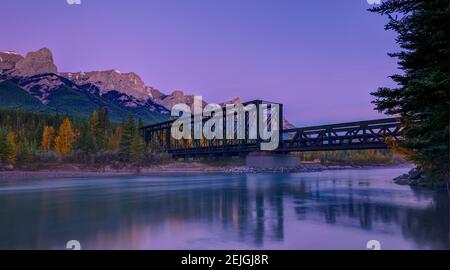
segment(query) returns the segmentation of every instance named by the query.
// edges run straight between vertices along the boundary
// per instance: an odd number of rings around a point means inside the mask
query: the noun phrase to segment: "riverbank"
[[[83,177],[98,177],[136,175],[168,174],[191,173],[277,173],[300,172],[311,172],[327,170],[364,169],[372,168],[393,167],[413,167],[409,164],[395,165],[379,165],[361,166],[339,165],[323,165],[319,163],[302,163],[298,168],[276,168],[258,169],[240,165],[224,165],[218,166],[200,162],[171,162],[169,163],[143,167],[130,165],[116,166],[92,167],[75,164],[48,164],[45,166],[37,166],[32,169],[28,168],[15,168],[11,170],[4,171],[0,171],[0,180],[14,180],[38,178],[60,178]]]
[[[81,177],[123,176],[128,175],[166,173],[195,173],[222,172],[230,168],[226,167],[210,166],[205,164],[193,162],[192,163],[178,162],[149,166],[138,166],[121,164],[120,166],[112,165],[97,167],[75,164],[47,164],[42,167],[35,168],[20,167],[4,171],[0,171],[0,180],[11,180],[24,179],[36,177],[43,178],[58,178]]]

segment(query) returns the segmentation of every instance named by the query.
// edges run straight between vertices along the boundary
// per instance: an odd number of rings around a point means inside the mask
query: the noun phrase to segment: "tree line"
[[[71,162],[91,164],[107,164],[115,161],[125,163],[135,163],[139,164],[161,162],[168,157],[163,153],[158,153],[146,145],[139,133],[139,128],[143,126],[142,120],[134,118],[131,114],[119,124],[110,122],[107,109],[101,107],[92,113],[89,119],[79,119],[68,116],[5,110],[0,110],[0,162],[6,164],[25,164],[29,162]]]
[[[371,150],[350,150],[328,151],[304,152],[295,153],[299,156],[302,161],[310,161],[319,162],[325,165],[374,165],[397,164],[405,163],[405,161],[401,155],[389,149],[375,150],[369,149]]]

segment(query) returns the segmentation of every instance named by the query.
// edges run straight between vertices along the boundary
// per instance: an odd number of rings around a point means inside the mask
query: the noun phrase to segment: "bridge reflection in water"
[[[279,121],[280,141],[277,150],[273,151],[279,153],[311,151],[381,149],[389,148],[387,141],[395,142],[402,140],[402,127],[400,119],[396,118],[353,122],[288,129],[283,129],[282,125],[283,121]],[[211,140],[201,139],[185,139],[175,140],[170,134],[172,124],[176,119],[141,128],[141,134],[145,141],[155,149],[166,151],[176,157],[186,157],[212,155],[241,155],[261,150],[261,143],[265,141],[258,135],[256,139],[249,139],[250,125],[259,122],[260,113],[255,120],[246,111],[245,116],[245,139],[215,139]],[[283,105],[278,103],[271,103],[259,100],[243,103],[243,106],[253,104],[259,109],[263,104],[276,104],[280,108],[279,117],[283,120]],[[226,131],[226,111],[223,107],[224,129]],[[192,120],[191,127],[191,137],[193,138],[194,124]],[[234,138],[237,138],[237,128],[234,124]],[[209,118],[204,117],[202,121],[205,123]],[[270,114],[270,105],[267,107]]]
[[[76,239],[87,249],[231,249],[244,248],[293,249],[365,249],[365,242],[374,239],[381,241],[384,249],[408,249],[415,248],[449,249],[449,208],[448,195],[440,192],[417,190],[395,185],[385,180],[401,173],[401,169],[380,169],[376,170],[351,170],[296,174],[219,175],[215,174],[77,179],[53,179],[47,182],[33,181],[10,184],[0,183],[0,249],[11,248],[30,248],[63,249],[67,240]]]

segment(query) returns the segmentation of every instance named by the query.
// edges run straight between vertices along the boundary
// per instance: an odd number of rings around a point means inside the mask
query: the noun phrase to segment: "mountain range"
[[[151,86],[147,86],[141,78],[133,72],[123,73],[115,69],[101,71],[81,72],[59,72],[57,67],[54,63],[52,52],[45,47],[35,52],[28,52],[25,57],[13,51],[0,51],[0,107],[4,108],[47,113],[56,112],[83,118],[87,117],[101,106],[107,108],[112,121],[118,122],[124,119],[130,113],[141,119],[147,124],[160,122],[169,119],[172,106],[179,103],[185,103],[192,107],[194,96],[186,94],[182,91],[177,90],[168,95]],[[285,119],[284,124],[286,128],[294,127]],[[227,103],[241,103],[240,99],[236,98]]]

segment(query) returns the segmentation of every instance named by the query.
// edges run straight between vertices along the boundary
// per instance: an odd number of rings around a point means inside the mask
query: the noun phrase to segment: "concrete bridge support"
[[[296,156],[290,154],[284,153],[262,152],[251,152],[246,157],[246,165],[249,167],[264,169],[275,168],[273,169],[280,168],[295,168],[300,166],[300,158]]]

